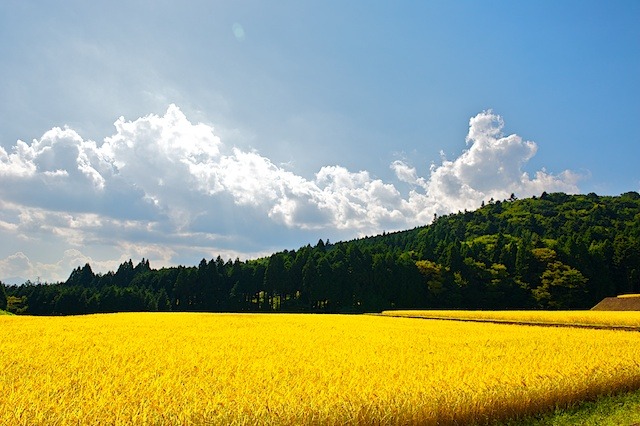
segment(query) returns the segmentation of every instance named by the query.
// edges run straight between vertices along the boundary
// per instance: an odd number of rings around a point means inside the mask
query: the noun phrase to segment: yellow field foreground
[[[396,311],[384,311],[381,315],[400,317],[425,318],[443,318],[494,321],[547,324],[562,324],[609,327],[619,327],[640,328],[640,311],[475,311],[453,310],[398,310]]]
[[[445,424],[468,424],[533,412],[602,393],[640,387],[640,335],[635,332],[557,328],[397,318],[379,316],[208,314],[149,313],[145,314],[114,314],[68,317],[34,317],[4,316],[0,318],[0,425],[143,424]]]

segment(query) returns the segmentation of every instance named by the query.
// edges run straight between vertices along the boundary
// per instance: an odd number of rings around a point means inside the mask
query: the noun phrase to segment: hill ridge
[[[88,264],[75,269],[64,283],[49,285],[9,286],[6,293],[18,300],[12,310],[35,314],[58,314],[136,310],[221,311],[369,312],[390,309],[434,308],[465,309],[589,309],[605,297],[640,292],[640,195],[634,191],[619,196],[569,195],[562,193],[544,193],[539,197],[492,201],[478,209],[438,217],[429,225],[336,243],[320,241],[314,246],[308,245],[295,250],[284,250],[259,259],[247,260],[202,259],[199,265],[153,269],[145,258],[137,266],[130,260],[121,264],[117,271],[95,275]]]

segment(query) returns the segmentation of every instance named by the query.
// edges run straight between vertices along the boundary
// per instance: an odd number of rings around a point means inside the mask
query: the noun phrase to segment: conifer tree
[[[4,285],[0,280],[0,310],[6,310],[7,306],[7,298],[4,286]]]

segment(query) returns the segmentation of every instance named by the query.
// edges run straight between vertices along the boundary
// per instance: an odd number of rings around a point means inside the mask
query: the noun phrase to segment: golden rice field
[[[29,425],[318,424],[462,424],[483,423],[533,413],[599,394],[640,388],[640,336],[637,332],[543,327],[369,316],[245,314],[125,313],[66,317],[0,316],[0,425]]]
[[[537,324],[564,325],[596,326],[613,328],[617,327],[640,328],[640,311],[475,311],[453,310],[399,310],[395,311],[383,311],[382,315],[398,317],[406,317],[435,319],[439,318],[448,319],[481,320],[500,322],[513,322]]]

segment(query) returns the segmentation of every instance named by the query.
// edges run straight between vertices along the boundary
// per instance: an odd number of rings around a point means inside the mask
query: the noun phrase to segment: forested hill
[[[548,194],[521,200],[491,201],[477,210],[435,218],[431,225],[411,230],[333,244],[321,240],[314,246],[276,253],[267,258],[248,261],[202,260],[198,266],[153,269],[145,259],[135,266],[131,261],[123,263],[116,272],[95,275],[89,265],[75,269],[66,282],[55,284],[31,284],[7,287],[8,309],[29,314],[64,314],[123,311],[262,311],[357,312],[407,308],[516,309],[566,309],[589,308],[604,297],[640,291],[640,194],[631,192],[618,196]]]

